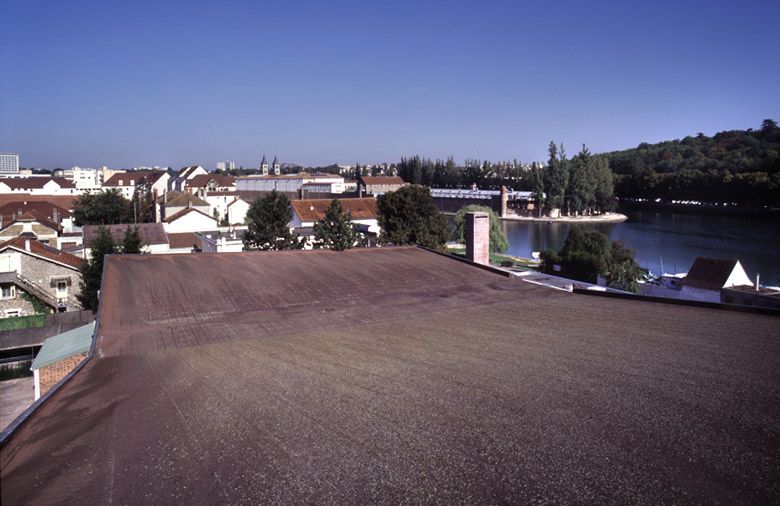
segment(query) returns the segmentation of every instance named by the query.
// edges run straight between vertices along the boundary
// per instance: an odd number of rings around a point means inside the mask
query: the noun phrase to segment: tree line
[[[535,163],[527,165],[514,160],[510,162],[494,162],[469,159],[461,166],[456,165],[452,157],[445,160],[433,160],[416,155],[402,159],[397,165],[398,175],[407,182],[437,188],[476,188],[497,190],[504,186],[510,189],[533,192],[540,214],[543,207],[561,209],[566,214],[589,214],[608,211],[615,207],[614,186],[612,172],[605,157],[591,154],[585,145],[574,158],[568,160],[563,146],[551,142],[548,150],[549,158],[546,166]]]
[[[780,204],[780,129],[774,120],[765,119],[759,130],[734,130],[720,132],[711,137],[702,134],[654,144],[641,143],[637,148],[611,152],[605,154],[615,175],[616,192],[621,198],[642,199],[659,199],[664,202],[681,201],[693,201],[709,204],[728,204],[746,207],[762,207]]]

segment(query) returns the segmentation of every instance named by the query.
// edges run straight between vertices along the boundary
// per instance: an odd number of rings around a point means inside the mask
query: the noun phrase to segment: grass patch
[[[47,314],[34,314],[36,315],[11,317],[0,319],[0,331],[44,327],[47,320]]]

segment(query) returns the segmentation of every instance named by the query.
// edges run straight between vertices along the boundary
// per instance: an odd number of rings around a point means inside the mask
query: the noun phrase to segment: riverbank
[[[570,224],[585,223],[620,223],[625,221],[629,218],[621,213],[612,212],[599,215],[585,216],[563,216],[556,218],[544,217],[536,217],[513,215],[502,217],[499,219],[507,221],[534,222],[551,223],[566,223]]]
[[[780,209],[776,208],[747,208],[732,206],[719,206],[670,203],[649,201],[639,201],[633,200],[619,199],[619,209],[630,211],[656,211],[700,215],[710,215],[736,217],[746,217],[777,220],[780,216]]]
[[[568,217],[570,216],[562,216],[558,218],[552,218],[548,216],[538,217],[514,215],[499,217],[500,220],[533,223],[531,222],[548,223],[565,223],[569,224],[586,223],[594,224],[599,223],[620,223],[625,221],[629,218],[621,213],[613,212],[600,215]],[[447,216],[456,216],[455,212],[441,212]]]

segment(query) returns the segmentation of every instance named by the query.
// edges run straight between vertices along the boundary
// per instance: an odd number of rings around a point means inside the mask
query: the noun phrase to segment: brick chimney
[[[466,242],[466,253],[468,260],[485,265],[489,265],[489,215],[484,212],[471,212],[465,214],[464,234]]]

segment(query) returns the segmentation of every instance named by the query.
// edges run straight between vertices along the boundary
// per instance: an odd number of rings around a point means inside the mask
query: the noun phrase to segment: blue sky
[[[595,152],[632,147],[637,144],[729,129],[758,128],[763,118],[780,118],[780,1],[634,2],[431,2],[264,2],[26,1],[6,0],[0,4],[0,151],[20,152],[23,167],[172,165],[201,164],[211,169],[218,160],[234,160],[238,165],[256,166],[263,153],[284,161],[313,164],[395,161],[404,155],[532,161],[545,159],[549,140],[563,142],[572,153],[584,142]]]

